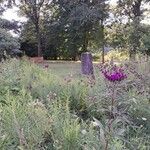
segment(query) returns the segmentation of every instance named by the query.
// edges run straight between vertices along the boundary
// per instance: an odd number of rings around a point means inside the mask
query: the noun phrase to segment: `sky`
[[[11,21],[11,20],[15,20],[17,21],[24,22],[28,20],[26,19],[28,18],[24,17],[18,15],[18,10],[20,10],[16,7],[13,7],[13,9],[9,9],[3,13],[3,18],[4,18]]]

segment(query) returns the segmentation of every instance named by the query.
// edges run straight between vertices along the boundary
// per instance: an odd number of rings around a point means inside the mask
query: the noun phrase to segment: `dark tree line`
[[[6,8],[14,5],[20,8],[20,14],[25,16],[29,19],[22,27],[20,39],[21,46],[21,50],[25,51],[28,56],[41,56],[43,55],[45,59],[64,59],[75,60],[79,59],[81,53],[87,51],[97,51],[102,52],[102,61],[104,62],[104,49],[106,45],[115,49],[128,50],[130,59],[135,59],[136,53],[141,52],[149,55],[150,48],[150,44],[149,40],[147,40],[150,36],[150,26],[141,23],[144,17],[144,14],[147,10],[144,9],[143,5],[145,4],[150,5],[150,0],[117,0],[117,6],[113,9],[110,8],[109,0],[50,0],[21,0],[17,1],[13,0],[8,0],[8,5],[6,6],[0,5],[2,9],[1,8],[2,13]],[[13,29],[17,32],[16,22],[9,24],[8,20],[3,20],[3,28]],[[112,19],[112,21],[108,20]]]
[[[53,58],[55,59],[59,57],[61,59],[68,59],[76,60],[82,52],[89,51],[89,46],[95,39],[95,35],[98,31],[100,35],[103,31],[102,28],[102,24],[108,16],[108,5],[106,4],[106,0],[101,1],[97,0],[92,1],[90,0],[82,1],[84,0],[67,0],[63,1],[59,0],[54,0],[50,3],[48,3],[44,9],[41,9],[42,13],[39,19],[40,25],[39,23],[40,37],[40,42],[34,33],[39,34],[36,27],[32,27],[32,38],[30,41],[25,40],[28,35],[28,29],[33,25],[35,26],[34,19],[31,17],[27,17],[29,18],[28,22],[24,27],[22,34],[22,41],[23,39],[22,47],[28,46],[30,47],[31,40],[33,40],[35,45],[39,45],[39,41],[41,45],[41,51],[46,58]],[[25,3],[21,8],[27,7]],[[102,45],[101,40],[99,40],[100,45]],[[27,11],[22,10],[26,14]]]

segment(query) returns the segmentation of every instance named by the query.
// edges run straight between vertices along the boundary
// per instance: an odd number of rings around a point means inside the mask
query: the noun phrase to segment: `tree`
[[[34,57],[38,55],[37,46],[38,45],[37,42],[37,38],[35,28],[32,22],[33,21],[28,20],[27,22],[23,24],[23,27],[21,31],[20,38],[21,50],[24,51],[27,56]]]
[[[14,3],[15,5],[15,0],[0,0],[0,16],[7,8],[11,8],[13,5]]]
[[[0,18],[0,28],[11,30],[14,30],[12,31],[16,33],[20,31],[19,30],[20,26],[19,26],[17,21],[11,21],[4,19]]]
[[[106,33],[107,37],[106,35],[107,44],[114,48],[115,49],[128,49],[129,42],[128,38],[129,39],[130,26],[128,26],[128,25],[117,22],[114,22],[110,25],[108,25],[104,28],[106,29]]]
[[[95,42],[99,48],[101,47],[104,42],[103,37],[103,36],[98,36],[101,38],[99,39],[98,40],[96,35],[99,31],[99,35],[103,32],[102,28],[102,24],[105,20],[107,16],[106,9],[106,3],[105,5],[106,0],[101,1],[101,2],[97,0],[93,1],[87,0],[89,1],[73,0],[67,0],[63,1],[59,0],[52,0],[51,5],[50,4],[48,9],[43,9],[41,19],[40,17],[40,22],[39,26],[40,30],[40,40],[42,41],[41,46],[43,50],[44,56],[45,57],[49,58],[46,55],[48,55],[53,59],[59,57],[59,58],[76,60],[81,53],[82,52],[89,51],[89,47],[91,47],[95,40],[99,42]],[[39,41],[35,40],[36,27],[34,30],[33,28],[31,19],[29,19],[27,25],[24,26],[24,30],[22,30],[22,38],[27,41],[28,39],[28,44],[34,39],[33,45],[35,45],[34,43],[38,42]],[[30,38],[30,42],[29,41]]]
[[[54,17],[58,18],[57,20],[58,24],[62,24],[62,26],[67,33],[68,36],[67,45],[69,45],[73,48],[74,48],[74,52],[76,53],[79,51],[75,49],[80,49],[81,52],[89,51],[88,50],[90,40],[91,42],[94,38],[93,33],[100,31],[102,35],[103,33],[103,28],[104,28],[103,24],[108,15],[107,11],[107,7],[108,5],[106,4],[107,0],[100,0],[102,1],[96,0],[93,1],[89,0],[68,0],[64,1],[58,0],[53,0],[53,2],[54,6],[58,6],[56,11],[57,13],[58,14]],[[103,41],[102,43],[104,43],[104,40],[103,40],[104,36],[102,36],[102,39],[98,39]],[[98,27],[102,29],[99,30]]]
[[[86,51],[87,51],[89,45],[89,41],[91,41],[95,39],[94,34],[99,27],[100,29],[100,23],[99,25],[100,18],[99,13],[100,15],[100,10],[98,6],[96,4],[98,3],[92,3],[89,1],[83,2],[85,1],[68,1],[70,0],[64,1],[57,1],[53,0],[51,4],[51,13],[47,13],[44,9],[43,11],[43,15],[40,20],[40,24],[39,26],[41,34],[41,39],[42,43],[41,46],[45,56],[45,52],[50,55],[55,55],[55,58],[59,57],[64,59],[68,57],[68,59],[76,60],[76,59],[81,52]],[[27,36],[33,37],[33,35],[35,39],[35,31],[33,28],[28,30],[26,25],[26,29],[21,32],[25,35],[23,39],[25,39],[33,41],[32,39],[27,37]],[[31,27],[32,26],[31,24],[32,20],[29,20],[27,24]],[[28,24],[30,21],[30,25]],[[32,32],[32,36],[31,35]]]
[[[6,54],[7,54],[8,56],[11,52],[11,50],[18,48],[19,48],[19,43],[17,39],[18,38],[15,38],[9,33],[4,29],[0,28],[0,61],[1,59],[1,58],[5,57]],[[5,55],[5,51],[6,53]]]
[[[27,15],[25,16],[31,20],[34,25],[35,29],[36,35],[38,46],[37,45],[38,49],[38,56],[42,56],[41,38],[41,32],[40,25],[42,16],[45,11],[45,9],[47,9],[50,3],[50,1],[48,0],[20,0],[19,9],[20,7],[21,12],[25,15]]]
[[[8,54],[8,56],[11,52],[11,50],[18,48],[19,48],[19,44],[18,39],[13,37],[9,32],[10,30],[13,31],[18,32],[19,26],[18,27],[18,22],[12,22],[5,19],[2,19],[0,16],[0,61],[3,57],[7,57],[4,55]],[[3,3],[4,1],[1,0],[0,3],[0,12],[1,16],[2,14],[5,10],[5,6],[4,8]]]
[[[130,43],[129,56],[131,60],[135,60],[135,56],[140,47],[140,41],[142,33],[141,22],[142,18],[143,20],[144,11],[146,11],[142,6],[144,5],[142,4],[149,3],[150,1],[148,0],[119,0],[118,3],[119,12],[122,16],[126,16],[128,20],[128,22],[131,26],[131,30],[129,39]]]
[[[142,35],[141,41],[142,43],[142,52],[147,55],[150,55],[150,25],[143,25],[144,31],[145,29],[145,33],[146,34]]]

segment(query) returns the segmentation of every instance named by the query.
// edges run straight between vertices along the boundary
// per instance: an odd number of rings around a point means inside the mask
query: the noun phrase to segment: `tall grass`
[[[109,92],[107,82],[102,75],[97,67],[95,67],[96,80],[81,75],[77,73],[66,74],[66,70],[61,71],[61,75],[59,74],[60,70],[56,71],[59,67],[52,69],[50,65],[46,68],[30,63],[25,60],[20,60],[12,59],[0,64],[0,144],[0,149],[4,150],[8,149],[15,150],[17,149],[30,150],[100,150],[105,149],[107,140],[108,142],[108,149],[113,150],[129,149],[130,150],[136,149],[145,150],[150,148],[149,141],[150,130],[149,126],[150,122],[149,100],[150,96],[149,85],[149,73],[146,66],[150,62],[125,63],[128,78],[117,87],[117,92],[116,99],[117,103],[116,112],[120,114],[112,124],[111,128],[112,132],[108,132],[108,128],[107,124],[109,119],[110,103],[111,96]]]

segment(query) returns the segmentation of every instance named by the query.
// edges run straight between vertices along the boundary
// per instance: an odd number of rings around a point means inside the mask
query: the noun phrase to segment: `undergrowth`
[[[128,77],[121,82],[117,83],[115,87],[115,107],[113,107],[113,113],[111,107],[112,89],[113,87],[111,82],[107,81],[99,69],[105,66],[99,66],[95,68],[96,79],[94,81],[92,78],[79,75],[77,78],[72,75],[68,75],[64,78],[58,74],[53,74],[52,70],[33,64],[25,60],[10,59],[0,64],[0,149],[5,150],[9,149],[14,150],[18,149],[23,150],[104,150],[150,150],[149,140],[150,130],[149,126],[150,122],[150,75],[146,66],[149,62],[126,63],[122,66],[126,67],[125,71]],[[112,119],[111,127],[109,122]],[[111,68],[111,63],[107,65]]]

